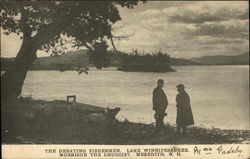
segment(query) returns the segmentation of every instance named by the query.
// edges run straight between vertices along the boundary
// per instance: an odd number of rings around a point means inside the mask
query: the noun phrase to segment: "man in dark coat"
[[[186,126],[193,125],[194,123],[193,115],[192,112],[190,104],[190,100],[189,96],[185,90],[185,88],[183,84],[180,84],[175,87],[177,87],[177,91],[179,92],[176,97],[176,101],[177,105],[176,104],[177,110],[177,117],[176,121],[177,127],[177,133],[179,134],[182,128],[182,130],[184,135],[186,135]]]
[[[156,129],[157,131],[161,131],[164,127],[164,125],[163,120],[165,115],[166,115],[165,111],[167,107],[168,103],[167,97],[164,92],[162,88],[164,85],[164,81],[161,79],[160,78],[157,82],[157,86],[153,91],[153,109],[155,112],[154,118],[156,119]]]

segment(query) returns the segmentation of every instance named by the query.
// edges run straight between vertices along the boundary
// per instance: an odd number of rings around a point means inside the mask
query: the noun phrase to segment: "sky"
[[[117,36],[132,35],[128,39],[116,40],[115,43],[117,50],[129,52],[133,49],[137,49],[141,53],[151,53],[159,50],[170,55],[171,57],[186,58],[219,55],[238,55],[249,51],[249,15],[248,1],[176,1],[150,1],[145,4],[141,3],[133,9],[130,10],[126,8],[119,7],[119,9],[122,20],[114,25],[115,30],[113,34]],[[6,36],[1,33],[1,57],[15,57],[21,45],[21,40],[14,34]],[[45,52],[39,51],[37,56],[49,56]]]

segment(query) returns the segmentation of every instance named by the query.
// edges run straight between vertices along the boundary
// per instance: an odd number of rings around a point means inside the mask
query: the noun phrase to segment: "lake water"
[[[57,100],[66,100],[66,95],[76,95],[79,102],[106,107],[120,107],[122,108],[118,115],[119,119],[123,120],[126,118],[130,121],[144,123],[154,123],[152,107],[152,91],[156,84],[158,78],[164,79],[166,84],[164,90],[168,97],[169,103],[167,110],[168,115],[164,120],[165,123],[175,124],[176,114],[175,97],[177,93],[175,85],[182,83],[186,86],[186,90],[189,94],[191,99],[191,104],[195,120],[195,125],[199,126],[214,127],[226,129],[249,129],[249,66],[179,66],[174,68],[178,72],[164,73],[152,73],[122,72],[113,70],[105,71],[90,71],[88,75],[79,75],[74,71],[67,71],[63,72],[55,71],[30,71],[27,76],[26,80],[23,87],[23,95],[32,95],[34,99]]]

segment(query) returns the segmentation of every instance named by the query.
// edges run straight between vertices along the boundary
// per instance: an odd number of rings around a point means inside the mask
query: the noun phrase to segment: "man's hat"
[[[175,87],[184,89],[186,87],[182,84],[179,84]]]

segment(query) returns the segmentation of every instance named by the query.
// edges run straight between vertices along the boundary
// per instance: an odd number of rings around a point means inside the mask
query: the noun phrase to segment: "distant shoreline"
[[[96,68],[92,66],[93,67],[89,67],[90,70],[88,71],[113,71],[128,72],[144,72],[142,71],[125,71],[119,70],[117,67],[113,67],[113,66],[101,69],[96,69]],[[204,65],[174,65],[171,67],[183,67],[188,66],[186,67],[198,66],[202,66],[200,67],[207,66],[249,66],[248,64],[236,65],[208,65],[202,64]],[[75,71],[74,69],[70,69],[61,71],[57,69],[31,69],[28,71],[58,71],[62,72],[69,71]],[[162,72],[150,72],[153,73],[166,73],[175,72],[179,70],[174,70],[176,71]],[[1,68],[1,71],[5,71],[7,70],[2,70]],[[150,73],[149,71],[148,73]]]
[[[138,55],[139,59],[135,55],[130,57],[128,54],[122,54],[121,56],[117,54],[111,54],[110,57],[109,65],[113,67],[119,68],[123,68],[125,70],[131,71],[135,70],[139,70],[139,72],[148,72],[150,69],[153,73],[155,69],[155,72],[168,72],[169,68],[176,66],[226,66],[231,65],[229,66],[244,65],[249,65],[249,53],[248,52],[239,55],[229,56],[220,55],[216,56],[205,56],[194,58],[189,59],[169,57],[166,61],[158,60],[159,56],[142,55]],[[94,65],[90,62],[90,58],[88,54],[87,50],[77,50],[79,51],[70,52],[57,57],[45,57],[37,58],[34,63],[30,70],[63,70],[61,71],[69,70],[73,70],[73,68],[78,66],[83,67],[93,67]],[[5,58],[1,57],[1,71],[9,69],[14,62],[15,58]],[[125,59],[121,57],[126,57],[129,59],[123,60]],[[164,57],[162,53],[163,58]]]

